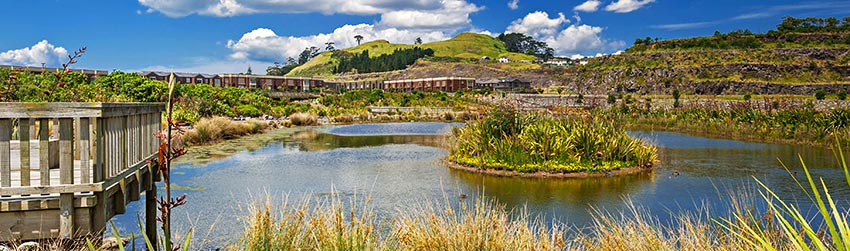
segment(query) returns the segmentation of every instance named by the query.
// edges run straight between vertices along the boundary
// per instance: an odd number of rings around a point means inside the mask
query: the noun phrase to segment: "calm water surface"
[[[626,176],[579,179],[540,179],[490,176],[448,169],[443,162],[446,155],[444,135],[456,124],[440,123],[393,123],[325,127],[298,132],[287,139],[271,143],[257,150],[241,152],[223,159],[201,164],[182,164],[174,170],[173,181],[181,190],[174,194],[188,193],[189,203],[175,210],[175,226],[183,228],[194,227],[196,244],[219,246],[238,239],[243,230],[247,206],[271,198],[273,202],[281,202],[286,195],[294,202],[308,196],[326,196],[333,191],[345,197],[371,195],[373,208],[379,215],[388,215],[430,202],[457,201],[460,193],[469,195],[468,201],[480,196],[493,198],[512,208],[526,207],[530,212],[578,226],[588,225],[591,207],[612,211],[626,209],[624,200],[630,200],[664,220],[673,212],[697,209],[704,206],[723,209],[729,201],[729,194],[742,194],[754,187],[754,177],[764,181],[780,195],[799,202],[806,208],[811,206],[779,162],[783,162],[793,171],[802,172],[798,155],[804,159],[815,176],[824,178],[835,198],[846,206],[850,193],[831,150],[818,148],[763,144],[705,138],[666,132],[631,132],[633,136],[641,137],[658,146],[660,162],[655,171]],[[143,215],[143,202],[132,202],[126,214],[114,218],[124,234],[137,231],[136,214]]]

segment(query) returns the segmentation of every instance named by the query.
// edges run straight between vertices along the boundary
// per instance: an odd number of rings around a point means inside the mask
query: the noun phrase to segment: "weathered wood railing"
[[[160,140],[153,135],[161,129],[161,114],[165,105],[145,103],[0,103],[0,241],[53,238],[58,237],[67,238],[83,234],[99,233],[113,215],[123,213],[127,202],[139,199],[141,189],[155,194],[154,180],[159,180],[147,161],[155,157]],[[51,169],[50,156],[58,155],[58,169]],[[58,138],[58,150],[54,143]]]

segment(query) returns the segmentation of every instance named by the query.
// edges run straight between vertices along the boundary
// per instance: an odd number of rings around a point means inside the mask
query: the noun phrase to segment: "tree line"
[[[407,49],[396,49],[390,54],[384,54],[377,57],[370,57],[368,49],[358,54],[354,54],[342,51],[335,51],[332,55],[339,59],[339,64],[334,68],[333,73],[342,73],[349,72],[366,73],[391,71],[404,69],[409,65],[414,63],[419,59],[428,56],[433,56],[435,52],[431,49],[423,49],[418,47]]]

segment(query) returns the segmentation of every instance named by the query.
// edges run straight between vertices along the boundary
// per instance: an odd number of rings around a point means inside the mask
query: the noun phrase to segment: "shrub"
[[[607,98],[607,102],[608,104],[612,104],[616,103],[617,98],[616,95],[612,94],[609,94]]]
[[[840,100],[846,100],[847,96],[847,92],[844,90],[840,90],[837,94],[837,98]]]
[[[197,112],[191,110],[181,109],[175,109],[172,115],[172,118],[177,121],[187,124],[191,125],[196,123],[201,117]]]
[[[299,112],[299,113],[292,114],[289,118],[289,119],[293,125],[300,126],[308,126],[317,125],[318,117],[316,114]]]
[[[816,91],[815,95],[814,95],[817,100],[824,100],[826,96],[826,91],[822,90],[817,90],[819,91]]]
[[[751,98],[751,94],[747,93],[743,95],[743,99],[746,101],[749,101]]]
[[[252,105],[244,104],[246,105],[241,105],[237,107],[237,111],[239,115],[247,117],[259,117],[263,114],[262,113],[259,109]]]

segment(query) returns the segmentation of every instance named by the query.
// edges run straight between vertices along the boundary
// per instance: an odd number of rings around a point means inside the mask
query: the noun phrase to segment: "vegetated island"
[[[616,127],[613,123],[592,118],[572,117],[556,117],[544,114],[520,113],[509,108],[500,108],[484,119],[453,129],[451,137],[450,152],[447,159],[451,168],[503,176],[544,177],[577,178],[621,175],[651,170],[657,159],[657,148],[648,144],[643,140],[630,137],[622,127]]]

